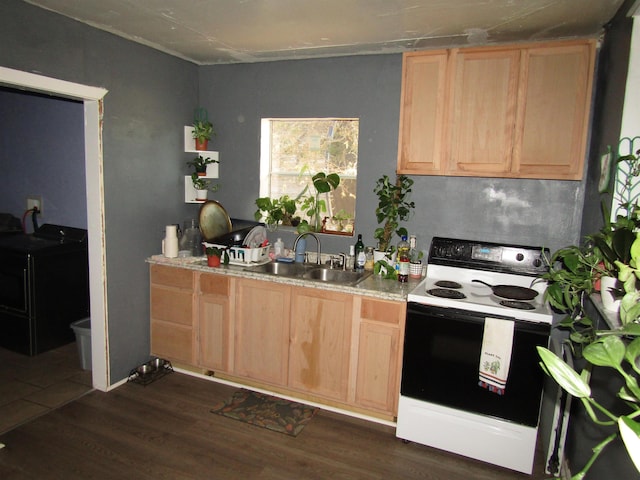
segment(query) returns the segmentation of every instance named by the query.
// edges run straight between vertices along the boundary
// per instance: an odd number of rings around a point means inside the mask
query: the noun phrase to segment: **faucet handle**
[[[347,256],[345,253],[341,252],[337,255],[341,258],[341,262],[342,270],[346,270],[347,262]]]

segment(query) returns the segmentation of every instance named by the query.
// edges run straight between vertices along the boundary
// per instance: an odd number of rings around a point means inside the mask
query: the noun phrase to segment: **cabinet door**
[[[520,51],[515,49],[506,50],[470,50],[454,50],[452,56],[453,70],[453,95],[450,103],[451,117],[450,132],[448,137],[449,153],[447,172],[458,175],[504,175],[511,167],[516,111],[518,72]]]
[[[289,347],[289,324],[292,287],[278,283],[245,279],[238,279],[236,286],[236,312],[235,331],[234,374],[277,385],[286,385]]]
[[[514,153],[514,172],[522,178],[582,179],[585,157],[595,53],[595,41],[583,41],[576,44],[558,45],[526,49],[523,54],[521,72],[516,149]]]
[[[447,51],[430,51],[426,52],[407,53],[403,57],[402,87],[401,98],[398,162],[397,172],[405,174],[441,174],[442,166],[446,101]]]
[[[151,270],[150,306],[151,314],[151,354],[177,362],[187,363],[191,365],[195,364],[195,332],[193,326],[194,303],[193,272],[185,269],[152,265]]]
[[[360,301],[360,319],[358,346],[358,356],[355,400],[358,405],[367,408],[373,408],[393,415],[397,415],[397,402],[399,395],[399,384],[401,364],[403,329],[406,311],[406,303],[385,301],[362,297]]]
[[[230,324],[231,320],[230,303],[232,295],[232,279],[221,275],[207,274],[200,274],[199,279],[199,362],[200,366],[222,372],[229,372],[230,348]]]
[[[289,387],[307,392],[345,401],[347,397],[352,319],[352,296],[334,292],[299,287],[294,289],[291,313],[291,343],[289,373]]]

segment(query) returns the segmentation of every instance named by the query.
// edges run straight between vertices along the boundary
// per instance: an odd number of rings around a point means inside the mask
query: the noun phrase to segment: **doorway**
[[[58,96],[82,101],[84,106],[86,194],[87,200],[87,228],[89,240],[90,296],[92,327],[91,343],[92,347],[92,379],[93,387],[102,391],[107,391],[110,385],[108,339],[108,323],[106,305],[106,262],[104,228],[104,197],[102,167],[102,144],[101,140],[102,122],[102,103],[107,90],[11,69],[0,66],[0,85]]]

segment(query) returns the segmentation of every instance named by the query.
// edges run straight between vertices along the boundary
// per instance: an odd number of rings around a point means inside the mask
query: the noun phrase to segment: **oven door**
[[[540,366],[536,346],[547,346],[549,341],[550,324],[516,321],[510,368],[504,395],[499,395],[479,386],[479,365],[484,328],[485,315],[457,309],[429,306],[409,301],[407,312],[401,388],[401,395],[451,408],[495,417],[527,426],[537,426],[543,385],[543,372]],[[515,319],[511,317],[490,316],[494,318]]]

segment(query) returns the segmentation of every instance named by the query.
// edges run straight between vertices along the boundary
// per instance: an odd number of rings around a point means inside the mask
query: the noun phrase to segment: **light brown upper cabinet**
[[[404,54],[398,164],[398,173],[414,175],[443,175],[578,180],[582,178],[588,129],[596,43],[594,39],[550,43],[414,52]]]

